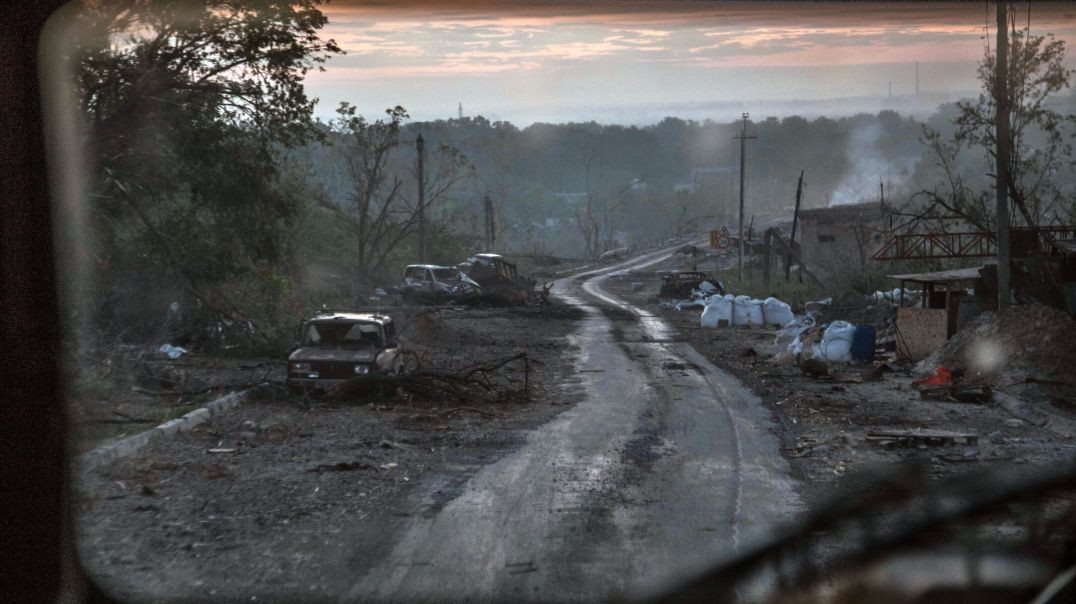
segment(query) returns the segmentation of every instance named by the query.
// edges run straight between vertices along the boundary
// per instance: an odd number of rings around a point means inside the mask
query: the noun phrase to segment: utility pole
[[[420,133],[416,139],[418,200],[417,204],[419,243],[419,261],[424,265],[427,261],[427,255],[425,213],[425,185],[424,162],[424,141]]]
[[[1008,95],[1007,78],[1008,74],[1007,57],[1008,42],[1007,37],[1008,3],[999,1],[997,5],[997,39],[995,84],[996,122],[995,126],[996,150],[996,206],[998,263],[997,268],[998,310],[1010,304],[1010,282],[1011,260],[1010,256],[1008,186],[1009,142],[1010,129],[1009,116],[1010,105]]]
[[[492,253],[496,240],[496,226],[492,199],[488,194],[483,196],[484,212],[485,228],[486,250]]]
[[[794,213],[791,234],[789,241],[789,252],[786,256],[785,263],[785,275],[786,281],[790,280],[790,270],[792,258],[791,250],[794,250],[799,211],[801,204],[804,170],[801,169],[801,173],[798,180],[795,200]]]
[[[744,257],[745,252],[744,231],[744,204],[745,182],[745,158],[746,140],[758,138],[755,136],[747,136],[746,131],[747,121],[750,115],[746,112],[742,114],[743,123],[741,135],[732,138],[740,140],[740,177],[739,200],[739,225],[738,232],[739,240],[738,269],[740,282],[743,283]]]

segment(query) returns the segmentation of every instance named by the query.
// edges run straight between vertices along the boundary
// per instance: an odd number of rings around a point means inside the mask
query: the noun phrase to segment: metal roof
[[[893,275],[888,275],[888,278],[903,281],[909,281],[923,283],[943,283],[959,281],[973,281],[980,278],[980,270],[984,267],[982,266],[933,272]]]
[[[441,269],[450,269],[454,267],[428,264],[413,264],[406,267],[407,268],[418,268]]]
[[[1051,242],[1052,246],[1066,253],[1076,253],[1076,239],[1059,239]]]

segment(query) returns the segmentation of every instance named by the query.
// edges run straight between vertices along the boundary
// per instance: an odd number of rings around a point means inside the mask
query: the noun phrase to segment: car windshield
[[[376,346],[380,344],[379,326],[374,323],[325,323],[313,322],[308,325],[305,334],[304,345],[315,347],[339,347],[350,348],[372,346]]]
[[[1076,464],[1076,256],[1076,9],[1070,4],[466,0],[448,7],[425,0],[76,0],[40,47],[42,78],[58,91],[34,107],[53,113],[46,128],[56,223],[65,336],[61,348],[75,450],[101,462],[70,464],[80,560],[123,601],[626,601],[701,568],[751,556],[792,527],[838,539],[817,514],[864,515],[976,471],[997,474]],[[928,524],[925,514],[978,509],[940,497],[932,509],[879,522],[870,514],[812,567],[826,574],[865,544],[921,542],[886,530]],[[1024,535],[1057,537],[1022,588],[1042,586],[1076,564],[1076,540],[1045,519]],[[899,496],[878,496],[862,475],[919,470]],[[811,566],[781,559],[765,575],[790,586]],[[965,583],[989,577],[974,557],[949,565]],[[981,533],[1013,540],[1019,518],[1008,517]],[[692,597],[709,601],[765,601],[744,584],[736,597]],[[40,288],[4,278],[4,292]]]
[[[458,273],[456,270],[448,268],[437,268],[432,270],[435,280],[442,281],[452,280],[458,278]]]

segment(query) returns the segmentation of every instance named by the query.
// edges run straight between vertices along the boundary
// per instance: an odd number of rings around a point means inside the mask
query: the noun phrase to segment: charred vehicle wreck
[[[416,264],[406,267],[403,278],[403,283],[398,289],[404,301],[409,303],[418,302],[441,303],[448,301],[457,302],[466,302],[476,299],[481,293],[481,286],[457,268],[432,265]]]
[[[526,303],[532,296],[536,281],[524,277],[519,274],[516,265],[507,261],[502,255],[491,253],[479,253],[471,257],[457,267],[481,287],[480,299],[489,303],[516,304]]]
[[[373,374],[394,375],[400,372],[402,360],[393,320],[386,315],[346,312],[326,311],[304,322],[298,348],[288,356],[286,386],[293,392],[302,392],[310,390],[323,391],[357,376]]]

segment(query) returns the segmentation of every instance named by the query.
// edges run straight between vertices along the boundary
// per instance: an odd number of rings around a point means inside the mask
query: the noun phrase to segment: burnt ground
[[[993,403],[965,403],[922,399],[912,385],[914,377],[911,364],[892,364],[879,381],[847,383],[807,376],[795,365],[771,363],[776,328],[758,326],[702,328],[699,323],[701,308],[690,308],[680,312],[663,308],[656,296],[661,279],[654,272],[668,268],[684,269],[674,256],[663,264],[606,281],[603,288],[630,303],[661,317],[676,329],[679,335],[715,364],[739,378],[761,398],[779,426],[783,452],[801,483],[801,498],[811,508],[824,504],[843,488],[855,488],[854,480],[868,472],[896,464],[919,463],[929,478],[938,480],[967,472],[995,468],[1048,467],[1076,460],[1076,412],[1049,405],[1030,405],[1014,414]],[[880,430],[913,430],[918,428],[975,434],[978,442],[972,446],[959,441],[939,445],[915,443],[911,446],[881,446],[867,441],[867,433]],[[624,313],[608,313],[616,321],[633,321]],[[632,283],[643,283],[641,290],[633,291]]]
[[[427,366],[455,366],[508,356],[522,350],[541,363],[530,373],[530,400],[473,406],[384,398],[361,404],[332,404],[285,396],[280,388],[262,388],[238,408],[218,415],[194,430],[150,445],[133,456],[77,477],[75,491],[78,550],[86,570],[97,583],[121,599],[234,599],[258,586],[257,593],[290,593],[325,599],[336,594],[339,578],[357,563],[355,557],[378,556],[377,545],[362,549],[350,540],[348,526],[397,505],[419,479],[431,474],[442,476],[445,486],[422,513],[430,513],[449,500],[476,470],[520,446],[529,431],[557,415],[579,398],[571,374],[575,355],[565,337],[574,330],[579,310],[559,305],[547,307],[487,308],[433,312],[397,317],[403,343],[417,351]],[[216,361],[192,355],[183,359],[188,372],[197,362],[212,366]],[[269,379],[283,380],[283,364],[276,375]],[[131,403],[124,413],[140,413]]]

